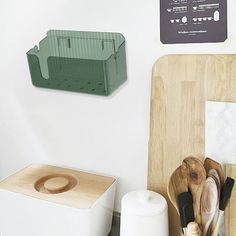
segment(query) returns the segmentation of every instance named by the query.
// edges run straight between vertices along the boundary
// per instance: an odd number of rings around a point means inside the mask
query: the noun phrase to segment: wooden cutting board
[[[235,236],[236,234],[236,185],[233,190],[229,204],[226,209],[225,216],[225,222],[226,228],[225,235],[228,236]],[[236,165],[226,165],[226,176],[229,176],[235,179],[236,181]]]
[[[169,55],[161,58],[156,62],[153,68],[152,83],[150,128],[149,153],[148,189],[159,192],[167,198],[167,184],[171,174],[181,163],[184,158],[190,156],[194,156],[203,159],[205,152],[205,101],[209,100],[213,101],[236,102],[236,55]],[[179,219],[172,205],[169,202],[170,236],[180,236],[180,228]]]

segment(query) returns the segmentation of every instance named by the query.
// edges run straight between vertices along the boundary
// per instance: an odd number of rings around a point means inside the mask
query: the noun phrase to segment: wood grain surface
[[[167,198],[167,184],[171,174],[182,162],[183,159],[189,156],[194,156],[203,160],[205,153],[205,101],[209,100],[213,101],[236,102],[236,55],[169,55],[161,58],[156,62],[153,68],[152,83],[150,128],[149,153],[148,189],[159,192]],[[170,236],[180,236],[180,226],[178,216],[173,206],[169,202]]]
[[[236,234],[236,186],[234,186],[234,187],[229,204],[226,209],[225,214],[225,235],[228,236],[235,236]],[[236,165],[231,165],[229,164],[225,166],[226,172],[226,176],[228,176],[236,180]]]
[[[0,182],[0,189],[2,189],[36,198],[39,199],[59,204],[81,209],[87,209],[91,208],[96,201],[101,197],[101,195],[107,191],[115,181],[115,179],[111,177],[103,176],[85,172],[63,168],[53,166],[45,165],[41,165],[35,164],[28,167],[10,176],[4,180]],[[52,192],[57,194],[51,194],[51,190],[50,192],[45,191],[45,183],[47,187],[47,181],[62,177],[67,179],[69,182],[69,187],[64,191],[60,193],[60,191]],[[58,182],[53,181],[49,184],[49,188],[54,190],[58,188]],[[62,185],[65,184],[64,179]],[[56,184],[53,187],[52,184]]]

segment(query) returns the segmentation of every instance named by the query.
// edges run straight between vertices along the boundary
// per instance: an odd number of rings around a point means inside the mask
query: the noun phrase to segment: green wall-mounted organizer
[[[66,31],[56,30],[50,30],[45,38],[39,43],[39,47],[36,46],[27,52],[28,61],[33,85],[39,87],[64,90],[70,91],[87,93],[101,95],[109,95],[123,83],[127,80],[126,56],[125,47],[125,37],[119,33],[95,32]]]

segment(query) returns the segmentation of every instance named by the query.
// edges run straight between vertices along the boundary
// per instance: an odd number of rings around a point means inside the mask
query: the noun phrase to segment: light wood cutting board
[[[203,159],[205,152],[205,101],[209,100],[213,101],[236,102],[236,55],[169,55],[161,58],[156,62],[153,68],[152,84],[151,107],[150,129],[149,154],[148,189],[162,193],[167,199],[167,184],[171,174],[181,163],[184,158],[190,156],[194,156]],[[170,236],[180,236],[180,228],[179,219],[172,205],[169,202]]]

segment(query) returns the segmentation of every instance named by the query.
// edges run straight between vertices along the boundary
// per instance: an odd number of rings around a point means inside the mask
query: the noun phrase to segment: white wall
[[[119,182],[116,205],[116,210],[120,210],[120,197],[130,190],[146,188],[147,176],[149,121],[149,109],[151,74],[151,69],[154,61],[163,54],[174,53],[236,53],[236,12],[236,0],[229,0],[230,23],[229,38],[224,44],[180,45],[162,45],[159,40],[159,0],[118,0],[43,0],[39,1],[27,0],[0,0],[0,120],[0,179],[33,162],[51,163],[59,165],[105,173],[119,177]],[[49,29],[54,29],[121,32],[127,37],[128,82],[111,97],[103,97],[34,88],[31,83],[26,56],[26,52],[43,38]]]

